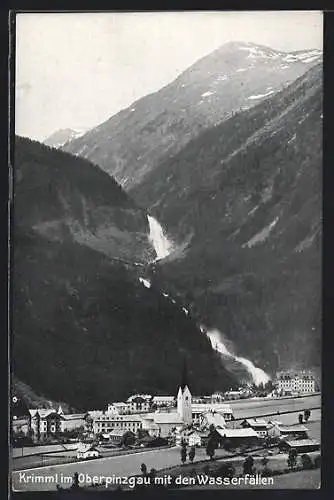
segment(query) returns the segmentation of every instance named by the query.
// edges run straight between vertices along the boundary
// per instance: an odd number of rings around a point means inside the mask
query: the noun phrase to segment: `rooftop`
[[[245,419],[244,422],[246,422],[252,427],[267,427],[268,425],[268,424],[265,420],[259,419],[255,419],[250,418],[252,419]]]
[[[157,412],[153,414],[154,416],[154,422],[158,424],[167,423],[173,423],[177,424],[182,423],[182,420],[178,413],[175,412],[171,413],[159,413]]]
[[[317,441],[313,439],[302,439],[300,440],[285,440],[285,443],[292,447],[300,447],[310,445],[310,446],[314,446],[315,445],[320,446],[320,443]]]
[[[258,437],[256,431],[251,428],[245,428],[247,429],[242,428],[238,428],[234,429],[226,428],[222,429],[216,428],[217,432],[223,437],[230,438],[235,438]]]
[[[306,432],[309,430],[306,426],[302,425],[297,425],[293,426],[287,427],[282,427],[280,426],[279,428],[281,432],[291,433],[298,432]]]
[[[175,399],[175,397],[173,396],[167,395],[169,396],[154,396],[153,398],[153,402],[160,401],[174,401]]]

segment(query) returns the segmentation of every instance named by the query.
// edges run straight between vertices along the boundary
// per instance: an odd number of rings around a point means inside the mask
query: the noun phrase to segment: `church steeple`
[[[177,411],[180,416],[185,424],[190,425],[192,422],[192,397],[189,389],[188,374],[186,359],[184,356],[183,362],[183,366],[180,386],[178,391],[177,400]]]

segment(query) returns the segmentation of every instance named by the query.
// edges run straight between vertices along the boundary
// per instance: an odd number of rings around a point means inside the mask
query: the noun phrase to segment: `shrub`
[[[276,474],[274,473],[278,471],[274,471],[267,467],[268,468],[266,468],[262,471],[261,475],[265,477],[269,477]]]
[[[290,449],[289,452],[288,458],[287,463],[288,461],[288,466],[290,469],[294,469],[296,465],[297,461],[297,450],[295,449]]]
[[[231,478],[235,476],[235,469],[232,464],[226,463],[222,463],[216,471],[216,473],[215,475],[222,477],[227,477]]]
[[[210,465],[205,465],[203,468],[203,472],[208,475],[210,474],[211,470],[209,466]]]
[[[306,422],[308,421],[311,415],[311,413],[310,409],[306,409],[304,412],[304,418]]]
[[[243,471],[244,475],[248,474],[252,474],[253,472],[253,470],[254,460],[252,456],[248,456],[245,460],[243,464]]]
[[[304,469],[309,469],[313,468],[313,462],[311,458],[308,454],[303,454],[301,457],[301,459],[302,465]]]

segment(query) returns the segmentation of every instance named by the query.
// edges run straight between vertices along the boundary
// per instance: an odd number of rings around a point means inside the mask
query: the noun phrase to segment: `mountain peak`
[[[50,147],[59,148],[66,144],[68,142],[80,137],[89,130],[87,129],[76,129],[76,130],[69,128],[64,128],[56,131],[46,138],[43,142],[46,145]]]

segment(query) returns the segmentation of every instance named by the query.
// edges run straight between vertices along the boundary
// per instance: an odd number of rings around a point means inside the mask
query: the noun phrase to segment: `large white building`
[[[279,373],[276,379],[276,387],[278,392],[283,393],[296,393],[303,394],[312,393],[316,391],[316,385],[314,377],[310,374],[301,373],[297,374],[283,372]]]
[[[52,409],[29,409],[29,428],[33,433],[33,438],[36,440],[42,440],[47,437],[82,427],[85,425],[85,414],[64,414],[62,409],[60,406],[58,410]]]
[[[114,412],[110,412],[88,412],[86,419],[86,430],[95,434],[100,434],[98,433],[106,434],[113,430],[117,430],[124,434],[127,431],[131,431],[135,434],[142,426],[142,420],[141,416],[134,414],[118,414]]]

